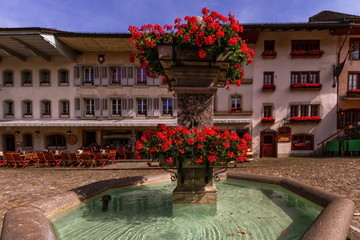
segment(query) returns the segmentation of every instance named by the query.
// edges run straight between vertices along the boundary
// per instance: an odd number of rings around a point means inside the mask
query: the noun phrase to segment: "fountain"
[[[205,127],[213,125],[213,109],[212,100],[218,86],[230,81],[240,84],[243,73],[240,69],[241,64],[250,61],[252,52],[239,37],[242,28],[233,16],[229,15],[231,25],[217,25],[212,19],[224,19],[223,15],[203,9],[203,21],[198,17],[187,17],[188,21],[185,27],[179,24],[178,34],[171,34],[172,40],[176,36],[181,36],[181,41],[176,43],[161,37],[162,30],[157,26],[143,28],[155,39],[162,39],[160,45],[146,38],[142,38],[143,34],[135,27],[130,28],[133,35],[132,41],[136,42],[142,51],[138,56],[143,66],[148,68],[149,73],[159,73],[165,76],[170,88],[178,95],[178,134],[185,137],[181,140],[194,140],[202,131],[191,129],[201,128],[211,132],[210,136],[218,137],[217,144],[213,144],[202,158],[194,153],[200,146],[191,141],[185,144],[193,146],[188,152],[178,148],[174,151],[161,150],[149,147],[151,155],[158,157],[162,154],[167,162],[175,164],[177,171],[175,176],[177,185],[172,194],[172,202],[176,213],[185,213],[181,210],[176,212],[177,206],[186,205],[215,206],[208,214],[216,216],[217,212],[216,207],[218,200],[216,187],[214,183],[214,167],[220,158],[228,164],[235,159],[241,160],[245,150],[249,147],[245,144],[229,154],[222,155],[216,147],[222,145],[222,140],[231,135],[228,131],[222,139],[219,130]],[[47,217],[79,204],[83,201],[98,194],[107,195],[106,200],[108,204],[112,204],[113,198],[103,191],[110,189],[169,179],[169,174],[159,176],[106,180],[87,185],[54,197],[25,205],[8,211],[5,217],[2,235],[2,239],[6,240],[11,239],[57,239]],[[312,224],[302,234],[301,239],[315,240],[319,239],[335,240],[346,239],[354,209],[354,203],[348,199],[321,190],[290,179],[242,174],[228,173],[227,178],[278,185],[298,194],[324,207],[324,209]],[[213,35],[218,38],[196,34],[208,26],[213,23]],[[167,130],[172,136],[174,131],[160,125],[160,132],[161,138],[167,136],[163,135]],[[159,131],[144,137],[145,140],[155,136]],[[196,42],[190,48],[183,46],[192,41]],[[108,214],[107,206],[103,205],[104,209],[103,214]],[[183,31],[194,35],[187,38]],[[170,239],[176,239],[176,235],[169,234]],[[139,144],[137,149],[140,153],[143,148]],[[235,142],[240,140],[236,139],[228,142]],[[162,228],[155,224],[157,228]],[[107,239],[106,232],[104,238]]]

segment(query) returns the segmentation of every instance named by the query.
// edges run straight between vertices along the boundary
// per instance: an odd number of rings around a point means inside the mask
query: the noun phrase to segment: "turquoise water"
[[[184,204],[172,205],[172,192],[175,187],[175,183],[167,182],[124,188],[108,191],[85,202],[78,206],[51,217],[50,220],[58,239],[67,240],[82,239],[90,240],[94,239],[118,240],[122,239],[131,240],[210,240],[233,239],[262,239],[266,240],[299,239],[308,227],[322,211],[321,207],[279,186],[227,179],[216,184],[218,189],[218,204]],[[112,195],[108,211],[102,212],[101,195]]]

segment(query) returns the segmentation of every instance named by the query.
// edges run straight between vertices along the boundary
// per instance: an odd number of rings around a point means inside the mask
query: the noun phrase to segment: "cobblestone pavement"
[[[0,220],[2,221],[4,215],[9,209],[29,202],[57,194],[84,185],[100,180],[118,178],[130,176],[154,175],[163,173],[163,169],[150,168],[143,162],[130,163],[119,163],[114,165],[108,166],[104,169],[99,168],[93,169],[59,168],[40,168],[30,167],[23,169],[18,169],[0,168],[0,189],[1,193],[0,198]],[[311,185],[319,187],[330,192],[337,193],[354,201],[356,205],[356,213],[360,214],[360,158],[281,158],[277,159],[273,158],[265,158],[239,164],[237,168],[230,170],[240,172],[288,177],[298,180]],[[360,233],[352,229],[348,238],[352,240],[360,240]],[[354,216],[352,224],[354,227],[360,229],[360,216]]]

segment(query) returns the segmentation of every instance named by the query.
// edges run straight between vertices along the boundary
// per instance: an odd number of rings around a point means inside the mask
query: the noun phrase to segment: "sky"
[[[49,28],[66,31],[81,32],[116,33],[127,33],[129,25],[137,26],[139,27],[145,24],[172,24],[175,18],[187,16],[196,16],[201,15],[201,8],[206,7],[227,16],[230,11],[241,23],[262,23],[307,22],[308,18],[324,10],[327,10],[356,15],[360,15],[360,0],[0,0],[0,27],[34,27]]]

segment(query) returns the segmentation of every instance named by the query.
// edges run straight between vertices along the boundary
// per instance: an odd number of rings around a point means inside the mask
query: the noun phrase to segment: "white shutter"
[[[95,106],[95,111],[94,113],[95,117],[100,117],[101,115],[100,99],[99,98],[95,98],[94,100]]]
[[[128,85],[135,85],[135,76],[134,67],[127,67],[127,79],[128,77],[127,81]]]
[[[106,66],[102,66],[101,69],[101,85],[106,86],[109,84],[109,68]]]
[[[95,66],[94,69],[94,85],[99,86],[100,84],[100,71],[101,67],[97,66]]]
[[[156,77],[158,78],[154,78],[153,81],[153,85],[160,85],[160,77]]]
[[[81,84],[81,67],[79,66],[74,66],[74,85],[76,86],[80,86]]]
[[[154,85],[154,78],[150,77],[148,77],[147,80],[147,85],[152,86],[150,85]]]
[[[127,115],[128,117],[128,105],[127,98],[122,98],[121,101],[121,115],[126,117]]]
[[[135,116],[134,103],[134,99],[132,98],[128,98],[128,116]]]
[[[81,103],[80,105],[81,101],[80,98],[75,98],[75,117],[81,117]]]
[[[128,85],[127,76],[127,67],[122,67],[121,70],[121,85],[125,86]]]
[[[154,116],[153,102],[153,98],[148,98],[147,101],[147,116]]]
[[[102,115],[103,117],[107,117],[109,116],[108,103],[109,102],[108,98],[103,98],[102,101]]]
[[[177,109],[178,111],[177,104],[177,99],[175,96],[173,99],[173,116],[177,116]]]
[[[153,111],[153,116],[160,116],[160,99],[158,98],[153,98],[153,109],[154,113]]]

